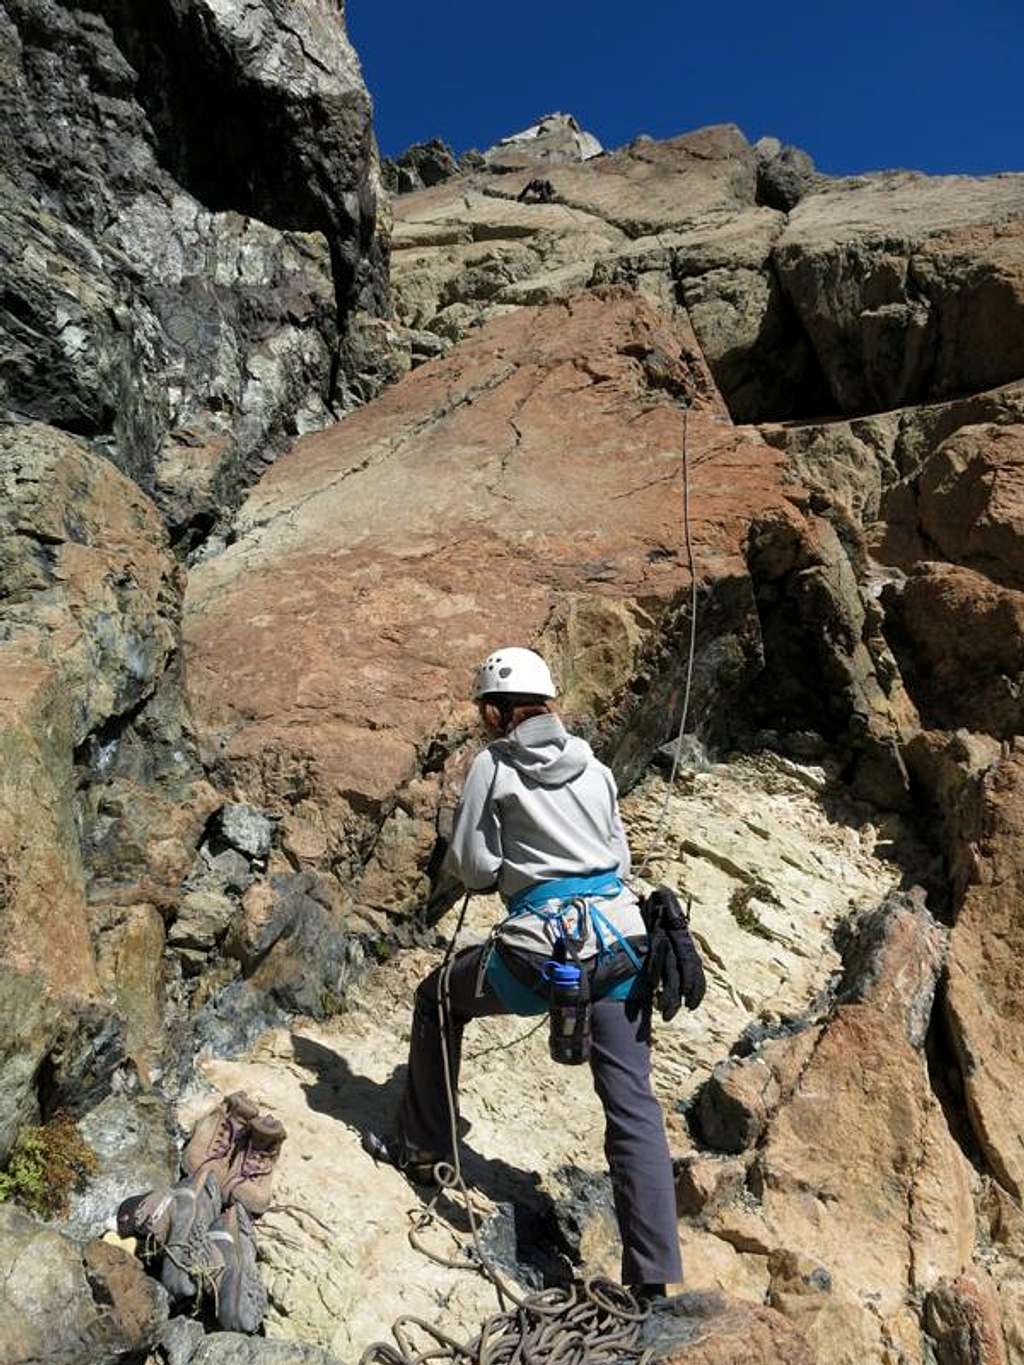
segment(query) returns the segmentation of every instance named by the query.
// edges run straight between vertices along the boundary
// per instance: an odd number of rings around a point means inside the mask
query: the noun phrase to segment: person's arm
[[[605,773],[611,805],[610,820],[611,831],[610,840],[612,852],[617,861],[619,876],[624,879],[629,877],[631,870],[631,854],[619,811],[617,789],[614,777],[610,770],[605,767]]]
[[[488,750],[476,758],[469,772],[455,816],[451,840],[444,869],[459,878],[467,890],[486,890],[496,883],[502,863],[500,829],[491,798],[496,772],[495,760]]]

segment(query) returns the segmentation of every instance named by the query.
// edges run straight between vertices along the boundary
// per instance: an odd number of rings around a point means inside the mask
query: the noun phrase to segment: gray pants
[[[650,1085],[649,1023],[642,1017],[631,1023],[626,1017],[624,1001],[600,1000],[593,1005],[591,1067],[595,1088],[605,1112],[605,1147],[623,1249],[622,1280],[624,1284],[676,1283],[682,1280],[673,1173],[661,1109]],[[402,1134],[410,1145],[447,1158],[452,1157],[449,1119],[437,1008],[440,968],[423,981],[417,991],[406,1086],[398,1118]],[[452,963],[449,982],[449,1053],[456,1096],[464,1026],[472,1018],[510,1013],[487,984],[478,998],[476,990],[482,948],[471,948],[459,954]]]

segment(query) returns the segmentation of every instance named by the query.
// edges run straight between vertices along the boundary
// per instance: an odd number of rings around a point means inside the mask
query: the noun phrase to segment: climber
[[[549,179],[533,178],[526,184],[517,197],[517,202],[531,204],[549,204],[555,201],[555,190]]]
[[[428,1182],[437,1162],[451,1160],[451,1126],[437,1003],[441,994],[456,1105],[462,1033],[469,1019],[498,1014],[540,1014],[549,1008],[544,968],[562,944],[587,973],[592,1002],[589,1064],[605,1114],[605,1144],[623,1247],[622,1282],[649,1298],[681,1278],[673,1173],[661,1111],[650,1084],[650,1016],[655,998],[667,1018],[684,1002],[695,1009],[705,990],[700,960],[686,926],[653,925],[659,951],[648,954],[648,928],[636,895],[623,883],[630,871],[630,855],[619,813],[614,778],[583,740],[568,734],[554,709],[555,690],[547,663],[531,649],[508,648],[495,651],[479,668],[473,693],[491,743],[473,761],[453,822],[446,867],[471,891],[499,890],[510,911],[483,946],[465,949],[421,983],[416,995],[406,1087],[399,1111],[398,1134],[385,1153],[413,1179]]]

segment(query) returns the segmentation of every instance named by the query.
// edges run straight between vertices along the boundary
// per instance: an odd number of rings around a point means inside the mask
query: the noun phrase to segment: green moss
[[[378,963],[386,963],[392,956],[394,951],[393,946],[389,941],[382,939],[371,940],[369,946],[374,957]]]
[[[0,1200],[17,1200],[34,1213],[45,1218],[62,1217],[68,1212],[71,1192],[80,1189],[89,1175],[99,1168],[96,1154],[83,1138],[75,1122],[66,1115],[58,1114],[45,1125],[28,1127],[20,1132],[11,1151],[6,1168],[0,1175]]]

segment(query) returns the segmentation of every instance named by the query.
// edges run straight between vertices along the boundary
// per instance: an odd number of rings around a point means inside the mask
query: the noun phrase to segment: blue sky
[[[662,138],[709,123],[735,121],[752,140],[769,133],[807,149],[825,172],[840,173],[888,167],[980,173],[1024,168],[1024,9],[1020,0],[819,0],[786,0],[757,4],[742,0],[691,7],[680,0],[433,0],[347,0],[348,25],[376,105],[378,136],[384,153],[393,155],[410,143],[438,134],[459,150],[484,147],[555,109],[573,113],[610,148],[643,133]]]

